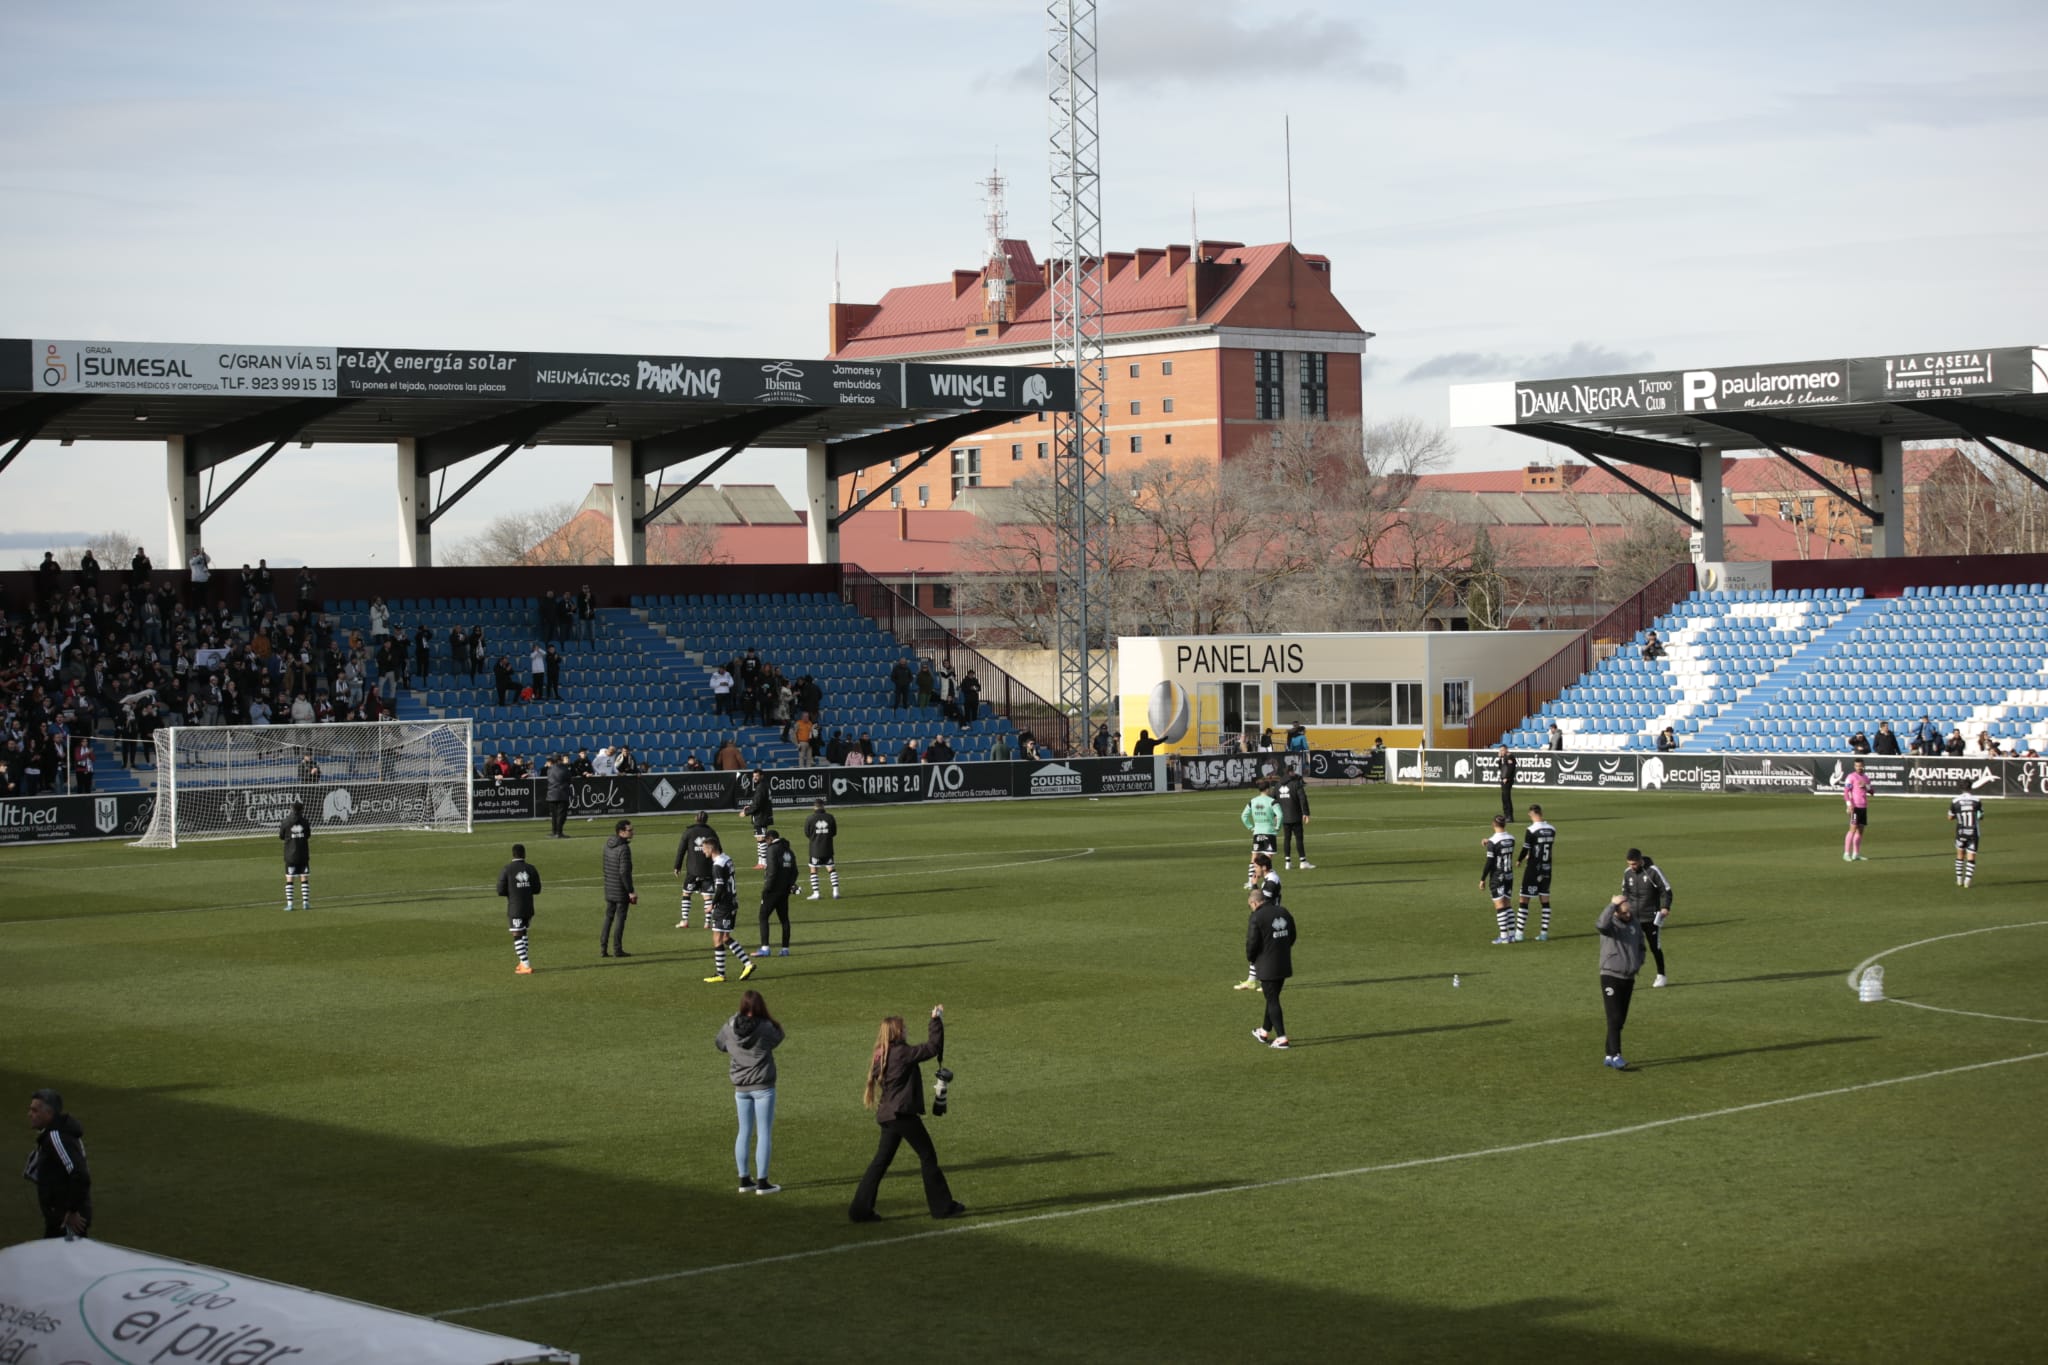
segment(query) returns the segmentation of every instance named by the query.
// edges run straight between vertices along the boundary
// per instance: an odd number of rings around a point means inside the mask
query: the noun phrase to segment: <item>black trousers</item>
[[[1261,979],[1259,984],[1265,1001],[1264,1028],[1276,1036],[1284,1036],[1286,1032],[1280,998],[1285,982],[1280,979]]]
[[[938,1161],[935,1147],[920,1115],[911,1114],[880,1124],[880,1137],[875,1155],[859,1183],[848,1215],[860,1221],[873,1214],[881,1181],[888,1171],[900,1146],[907,1142],[919,1158],[928,1210],[935,1216],[945,1213],[951,1206],[952,1196],[948,1183]]]
[[[612,951],[623,952],[623,936],[630,907],[629,903],[622,901],[607,901],[600,946],[602,951]]]
[[[789,910],[789,892],[784,892],[772,898],[763,898],[759,912],[760,945],[768,946],[771,914],[780,920],[782,948],[790,947],[791,925]]]
[[[1634,985],[1634,977],[1617,977],[1603,974],[1600,978],[1607,1023],[1605,1055],[1609,1057],[1619,1056],[1622,1052],[1622,1031],[1628,1016]]]
[[[1298,847],[1300,857],[1306,862],[1305,823],[1295,823],[1282,825],[1283,843],[1283,859],[1291,859]]]
[[[1502,814],[1511,824],[1516,818],[1513,799],[1513,782],[1503,782],[1500,787],[1501,797]]]
[[[550,800],[548,804],[552,836],[559,837],[563,835],[568,814],[568,801]]]
[[[1661,930],[1652,917],[1645,919],[1642,926],[1646,946],[1654,958],[1659,976],[1667,970],[1665,956],[1661,948]]]

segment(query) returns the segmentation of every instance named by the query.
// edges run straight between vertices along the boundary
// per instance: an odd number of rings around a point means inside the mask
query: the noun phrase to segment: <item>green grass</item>
[[[153,854],[108,844],[0,853],[0,1057],[15,1095],[55,1083],[89,1131],[103,1237],[425,1314],[714,1266],[714,1272],[462,1315],[457,1321],[580,1350],[588,1362],[674,1361],[712,1351],[778,1359],[1291,1360],[1361,1359],[2016,1360],[2041,1353],[2048,1059],[1848,1090],[2048,1050],[2048,1026],[1857,1001],[1844,974],[1874,952],[1956,930],[2048,920],[2048,805],[1994,804],[1977,887],[1955,889],[1943,802],[1880,802],[1865,864],[1840,863],[1839,804],[1814,798],[1546,795],[1561,840],[1555,940],[1496,949],[1477,871],[1491,792],[1318,790],[1313,871],[1287,879],[1304,932],[1286,1002],[1293,1052],[1256,1048],[1257,996],[1229,989],[1243,970],[1241,794],[841,812],[846,900],[797,904],[797,952],[754,977],[784,1023],[774,1200],[732,1191],[733,1101],[711,1037],[739,990],[706,985],[708,935],[674,930],[668,862],[680,821],[644,819],[631,961],[597,959],[599,826],[551,844],[537,827],[316,840],[316,910],[284,916],[276,845],[231,842]],[[884,1224],[851,1227],[843,1210],[875,1137],[857,1092],[878,1017],[947,1005],[956,1107],[932,1127],[969,1221],[928,1222],[907,1152],[883,1189]],[[1650,849],[1676,883],[1671,989],[1638,992],[1624,1076],[1603,1069],[1593,921],[1631,843]],[[1932,1005],[2048,1021],[2048,927],[1932,942],[1886,959],[1891,994]],[[527,837],[546,878],[533,978],[516,978],[499,901],[485,892],[513,837]],[[1603,1137],[1612,1130],[1806,1095],[1813,1098]],[[12,1226],[34,1228],[25,1189]]]

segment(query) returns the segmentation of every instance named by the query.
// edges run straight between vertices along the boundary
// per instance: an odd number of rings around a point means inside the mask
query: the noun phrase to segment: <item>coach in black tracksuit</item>
[[[1306,852],[1305,825],[1311,817],[1306,779],[1300,772],[1290,770],[1275,782],[1270,794],[1279,807],[1283,839],[1283,856],[1288,866],[1292,865],[1297,849],[1302,868],[1313,869]]]
[[[781,953],[786,956],[790,948],[791,929],[789,899],[798,882],[798,864],[790,843],[771,827],[765,856],[768,866],[763,883],[759,913],[760,951],[757,956],[768,956],[771,915],[779,919],[781,930]]]
[[[51,1088],[34,1091],[29,1106],[30,1125],[37,1132],[35,1146],[24,1169],[24,1177],[35,1184],[38,1202],[44,1221],[44,1238],[87,1235],[92,1220],[91,1181],[81,1126],[65,1111],[61,1095]]]
[[[566,754],[557,754],[550,758],[545,768],[546,796],[551,824],[551,838],[565,838],[565,827],[570,801],[570,770]]]
[[[623,947],[623,934],[630,906],[638,903],[634,882],[631,846],[633,826],[629,818],[617,821],[614,834],[604,846],[602,861],[606,909],[601,938],[601,956],[631,956]]]
[[[1505,745],[1499,747],[1499,782],[1503,815],[1511,824],[1516,818],[1513,795],[1516,776],[1517,760],[1513,752]]]
[[[1628,904],[1649,953],[1655,960],[1657,969],[1653,987],[1662,987],[1666,981],[1666,959],[1661,944],[1661,928],[1673,905],[1673,892],[1669,880],[1651,858],[1638,849],[1631,848],[1628,852],[1621,888],[1621,897]]]
[[[1265,1021],[1263,1027],[1253,1030],[1253,1036],[1260,1042],[1276,1048],[1286,1048],[1289,1044],[1279,998],[1285,982],[1292,974],[1291,949],[1298,936],[1298,920],[1277,898],[1267,898],[1262,888],[1251,892],[1248,903],[1252,911],[1247,930],[1246,956],[1265,998]]]

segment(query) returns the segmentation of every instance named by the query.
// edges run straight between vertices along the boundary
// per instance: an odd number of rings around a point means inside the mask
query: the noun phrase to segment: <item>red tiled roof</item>
[[[1139,333],[1183,326],[1214,327],[1222,324],[1268,269],[1286,259],[1286,242],[1248,247],[1235,244],[1212,244],[1212,263],[1237,267],[1228,283],[1192,321],[1187,316],[1190,275],[1198,265],[1184,247],[1163,254],[1147,249],[1142,262],[1132,253],[1108,253],[1110,275],[1104,291],[1105,331],[1108,335]],[[872,318],[854,330],[835,355],[848,357],[915,354],[959,348],[968,328],[983,325],[982,275],[977,272],[963,289],[952,281],[895,288],[884,293]],[[1051,292],[1034,292],[996,340],[1003,344],[1050,343]],[[1004,243],[1019,285],[1037,285],[1045,278],[1024,242]],[[1362,330],[1338,304],[1337,310],[1353,330]],[[1034,274],[1023,273],[1019,252]]]

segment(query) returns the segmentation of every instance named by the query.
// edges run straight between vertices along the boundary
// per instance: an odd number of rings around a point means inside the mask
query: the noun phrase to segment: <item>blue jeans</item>
[[[770,1167],[776,1091],[771,1088],[735,1091],[738,1120],[738,1134],[735,1146],[735,1159],[738,1172],[743,1177],[748,1174],[747,1155],[750,1141],[754,1149],[754,1179],[766,1180]]]

